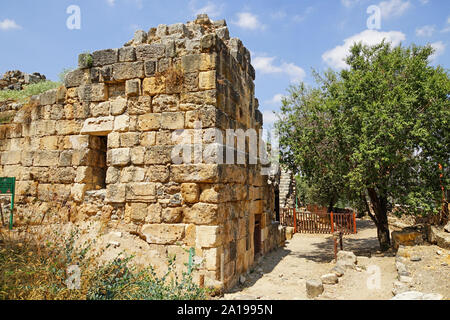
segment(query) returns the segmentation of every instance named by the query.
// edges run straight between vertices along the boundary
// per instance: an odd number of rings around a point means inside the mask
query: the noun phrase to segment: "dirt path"
[[[305,285],[307,280],[317,278],[324,274],[329,273],[334,266],[333,241],[331,235],[295,234],[292,240],[288,241],[285,247],[270,253],[261,260],[251,273],[247,275],[245,283],[223,297],[227,300],[255,299],[272,300],[300,300],[307,299]],[[378,246],[375,227],[371,221],[358,220],[358,234],[344,237],[344,250],[354,252],[358,257],[358,270],[348,270],[344,276],[340,278],[338,285],[324,285],[325,291],[318,299],[391,299],[393,284],[397,275],[395,267],[395,257],[381,254],[377,252]],[[374,271],[380,273],[380,282],[372,281]],[[367,282],[372,285],[368,288]]]

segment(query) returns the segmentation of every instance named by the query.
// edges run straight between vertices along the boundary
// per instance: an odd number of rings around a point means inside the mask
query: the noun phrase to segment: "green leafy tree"
[[[283,160],[297,164],[303,174],[313,181],[320,179],[324,182],[335,183],[338,194],[360,204],[365,202],[370,216],[377,226],[379,243],[382,251],[390,247],[390,238],[387,213],[397,203],[411,213],[434,214],[439,212],[442,202],[442,186],[447,190],[449,183],[450,136],[449,131],[450,107],[449,100],[450,84],[448,71],[439,66],[434,68],[429,62],[433,49],[429,46],[394,47],[384,42],[374,46],[354,45],[346,61],[349,68],[338,73],[328,72],[322,77],[316,76],[319,87],[306,92],[302,90],[291,90],[290,100],[285,101],[280,120],[280,142],[284,148]],[[444,168],[440,172],[439,165]]]

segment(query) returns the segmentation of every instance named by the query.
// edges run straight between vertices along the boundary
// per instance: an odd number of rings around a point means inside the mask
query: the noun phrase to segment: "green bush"
[[[60,82],[44,81],[40,81],[40,82],[23,86],[23,90],[18,91],[16,90],[0,90],[0,101],[11,100],[19,102],[26,102],[31,96],[40,94],[49,90],[57,88],[62,85]]]
[[[112,261],[102,265],[96,260],[97,255],[90,254],[93,243],[86,243],[80,247],[74,246],[79,234],[74,230],[63,242],[38,239],[31,240],[23,239],[17,240],[9,239],[7,235],[0,233],[0,295],[0,299],[17,300],[38,300],[42,299],[49,300],[198,300],[207,298],[207,291],[193,283],[192,272],[183,272],[180,277],[174,270],[175,257],[170,257],[168,261],[168,270],[162,277],[158,277],[152,267],[139,270],[132,263],[133,257],[123,257],[121,253]],[[76,264],[81,271],[80,284],[80,289],[69,289],[66,282],[69,277],[67,273],[68,267]]]

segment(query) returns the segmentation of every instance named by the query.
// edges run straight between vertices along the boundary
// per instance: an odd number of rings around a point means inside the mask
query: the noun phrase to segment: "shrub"
[[[19,102],[27,102],[31,96],[40,94],[49,90],[57,88],[62,84],[58,82],[46,81],[40,81],[40,82],[23,86],[23,90],[18,91],[16,90],[0,90],[0,101],[12,100]]]
[[[192,281],[192,272],[183,272],[180,277],[174,270],[175,256],[168,259],[168,270],[163,277],[158,277],[152,267],[139,270],[132,263],[133,257],[124,257],[121,253],[112,261],[101,265],[97,259],[98,255],[92,254],[91,248],[94,242],[76,246],[79,232],[75,230],[62,243],[57,240],[60,236],[55,236],[53,241],[40,238],[25,236],[19,239],[12,239],[5,234],[0,234],[0,263],[2,267],[0,271],[0,299],[9,299],[84,300],[189,300],[206,298],[206,290],[199,287]],[[67,272],[69,266],[76,265],[82,272],[80,278],[80,289],[69,289],[67,282],[70,276]]]

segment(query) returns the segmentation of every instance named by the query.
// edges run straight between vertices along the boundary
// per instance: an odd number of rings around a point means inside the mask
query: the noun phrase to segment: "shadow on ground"
[[[226,293],[236,293],[242,291],[243,289],[251,287],[260,279],[266,274],[272,272],[274,268],[278,265],[282,259],[293,252],[285,248],[279,248],[268,253],[263,257],[259,258],[262,263],[256,263],[253,267],[252,271],[249,276],[245,276],[246,278],[244,285],[238,284]],[[257,269],[262,267],[263,273],[258,273]],[[263,293],[260,294],[263,295]]]

